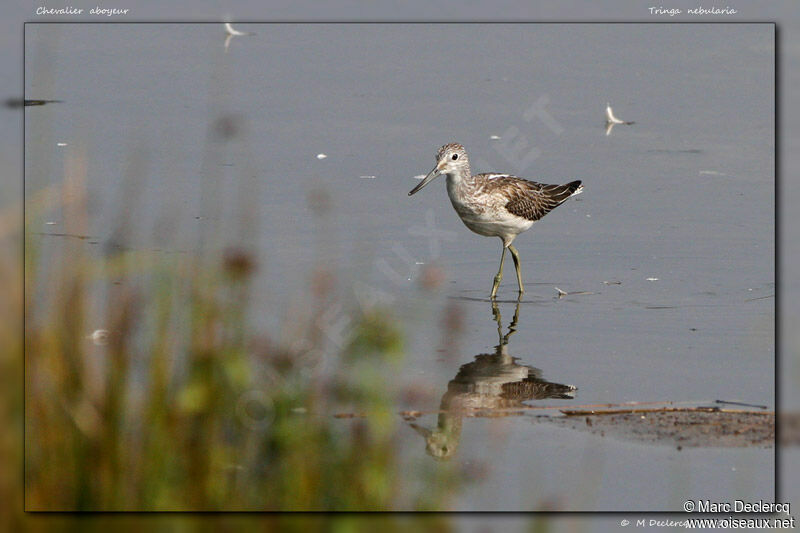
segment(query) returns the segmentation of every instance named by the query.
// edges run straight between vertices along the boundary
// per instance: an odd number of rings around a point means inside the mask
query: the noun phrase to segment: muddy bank
[[[606,412],[574,411],[563,417],[537,417],[537,420],[611,437],[650,443],[673,445],[679,448],[686,447],[773,447],[775,440],[775,418],[772,412],[710,409],[639,410]]]

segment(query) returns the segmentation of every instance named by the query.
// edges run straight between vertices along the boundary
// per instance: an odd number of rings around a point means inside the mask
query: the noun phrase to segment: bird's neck
[[[448,194],[454,205],[460,205],[465,203],[475,185],[474,180],[467,168],[466,172],[448,173],[446,177],[446,181]]]
[[[456,171],[448,172],[446,177],[449,187],[462,187],[471,185],[474,181],[470,171],[469,166],[462,166]]]

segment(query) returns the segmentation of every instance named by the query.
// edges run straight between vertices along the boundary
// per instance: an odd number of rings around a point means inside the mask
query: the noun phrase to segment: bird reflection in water
[[[475,360],[460,367],[458,373],[448,384],[447,390],[441,400],[436,429],[428,429],[412,423],[411,427],[426,439],[426,452],[436,459],[445,460],[452,457],[459,446],[463,417],[468,416],[494,417],[515,415],[514,408],[524,408],[524,401],[553,398],[558,399],[573,399],[576,387],[547,381],[541,377],[541,369],[518,363],[518,359],[508,354],[508,339],[516,330],[521,303],[517,302],[513,319],[509,325],[507,333],[503,334],[500,311],[496,302],[492,302],[493,315],[498,327],[499,342],[494,353],[476,355]]]

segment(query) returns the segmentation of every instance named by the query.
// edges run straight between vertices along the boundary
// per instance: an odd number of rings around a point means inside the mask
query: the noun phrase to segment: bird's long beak
[[[441,173],[440,169],[436,166],[418,185],[411,190],[408,194],[410,196],[414,194],[421,189]]]

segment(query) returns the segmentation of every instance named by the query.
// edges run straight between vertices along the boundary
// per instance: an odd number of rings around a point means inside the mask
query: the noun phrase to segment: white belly
[[[530,228],[534,222],[511,214],[498,214],[498,216],[482,214],[466,213],[458,212],[462,220],[467,227],[474,232],[486,236],[495,236],[503,238],[505,240],[514,237]]]
[[[515,236],[531,227],[534,222],[510,213],[504,207],[496,206],[473,205],[456,201],[452,201],[453,206],[463,222],[471,231],[484,236],[496,236],[501,238],[509,243]]]

